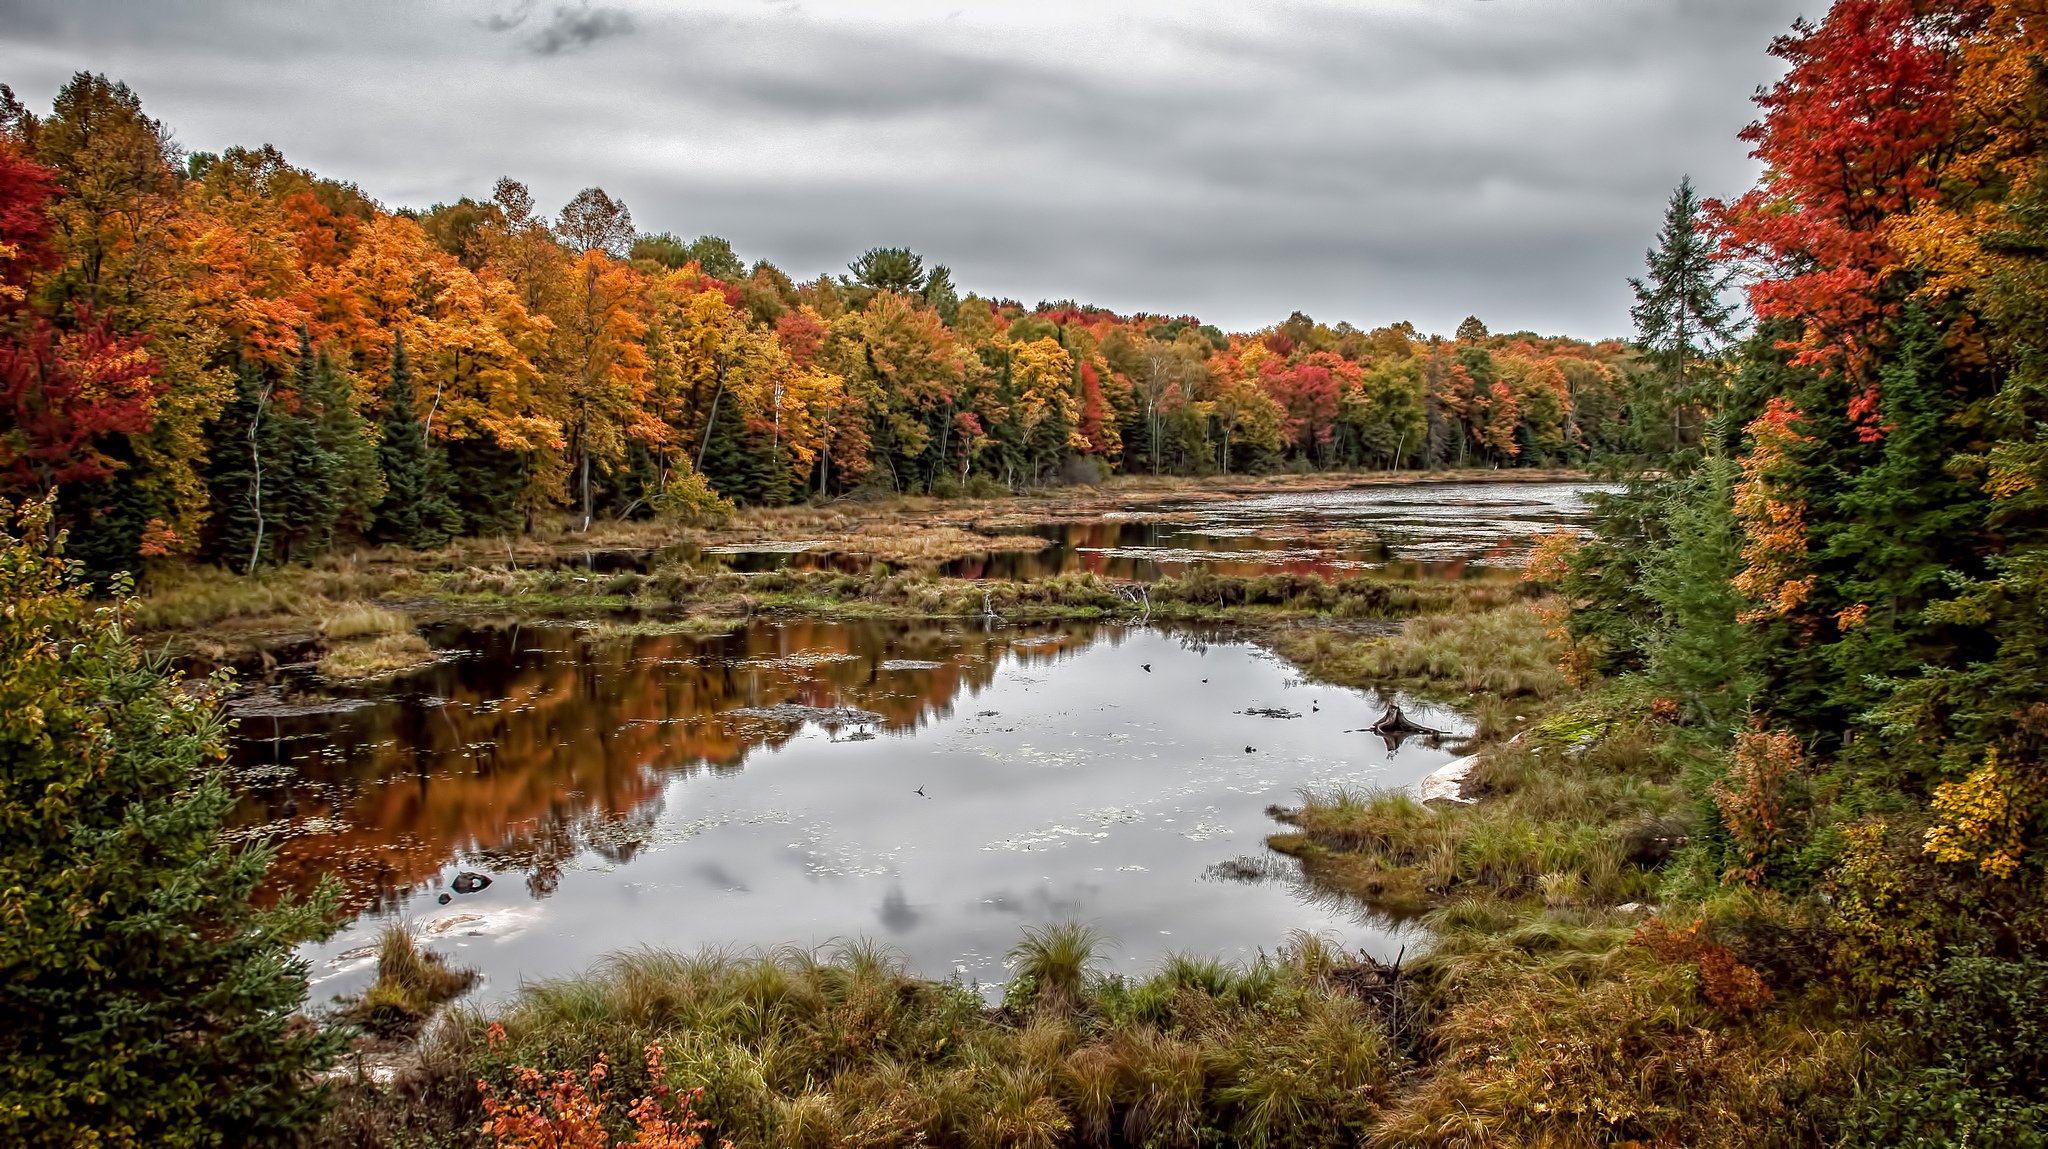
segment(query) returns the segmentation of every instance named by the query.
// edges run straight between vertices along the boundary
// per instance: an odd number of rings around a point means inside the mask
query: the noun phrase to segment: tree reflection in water
[[[326,873],[340,878],[349,910],[383,909],[460,858],[492,871],[522,873],[534,897],[552,894],[566,865],[586,851],[619,865],[643,849],[662,814],[667,782],[700,770],[737,771],[759,747],[781,747],[803,723],[763,712],[777,706],[872,711],[884,732],[909,731],[952,710],[989,684],[1005,656],[1046,663],[1099,637],[1094,626],[986,633],[973,626],[948,623],[756,621],[726,636],[657,635],[589,642],[575,628],[513,623],[467,628],[435,636],[437,645],[461,645],[460,654],[383,689],[376,704],[339,713],[273,714],[245,721],[234,761],[245,788],[237,816],[243,827],[266,827],[280,838],[274,883],[303,891]]]

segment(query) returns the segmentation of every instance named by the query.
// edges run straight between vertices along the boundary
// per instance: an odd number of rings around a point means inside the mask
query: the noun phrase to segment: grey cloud
[[[1764,47],[1814,0],[1299,0],[1256,6],[1221,0],[1144,0],[1087,8],[1078,0],[989,0],[951,21],[924,0],[877,0],[835,11],[725,0],[552,8],[507,0],[310,0],[287,8],[257,0],[0,0],[0,77],[36,105],[79,66],[122,77],[195,149],[273,141],[292,158],[400,206],[486,193],[498,174],[518,175],[552,208],[593,183],[625,199],[642,228],[727,236],[745,259],[769,258],[800,278],[837,268],[874,243],[906,243],[951,266],[964,289],[1026,300],[1074,297],[1127,311],[1192,312],[1238,330],[1274,322],[1294,309],[1369,326],[1405,317],[1437,331],[1476,311],[1493,326],[1600,336],[1627,330],[1627,291],[1670,188],[1687,171],[1708,194],[1738,192],[1756,173],[1735,133],[1754,115],[1749,93],[1778,74]],[[510,40],[476,33],[501,20]]]
[[[536,53],[546,56],[587,47],[603,39],[629,34],[636,28],[632,17],[624,10],[606,7],[592,7],[587,1],[578,7],[556,7],[548,23],[527,38],[526,43]]]
[[[493,32],[503,32],[515,29],[523,25],[531,14],[534,0],[522,0],[511,11],[499,13],[492,13],[478,22],[485,30]]]

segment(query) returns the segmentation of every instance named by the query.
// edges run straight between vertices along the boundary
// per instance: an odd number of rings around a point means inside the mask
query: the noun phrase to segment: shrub
[[[1905,1054],[1861,1099],[1847,1146],[1927,1149],[1960,1144],[2032,1149],[2048,1146],[2048,967],[2038,956],[2012,960],[1960,952],[1950,959],[1928,987],[1908,997],[1887,1047]]]
[[[233,801],[217,770],[225,728],[215,701],[222,682],[195,691],[143,660],[127,631],[123,605],[89,609],[77,569],[45,544],[48,503],[22,512],[17,535],[0,535],[0,740],[0,1007],[0,1144],[19,1147],[259,1145],[284,1142],[317,1115],[323,1099],[306,1078],[331,1060],[340,1039],[293,1022],[307,995],[306,971],[292,947],[331,928],[332,892],[261,911],[250,901],[270,861],[264,849],[231,850],[218,834]]]

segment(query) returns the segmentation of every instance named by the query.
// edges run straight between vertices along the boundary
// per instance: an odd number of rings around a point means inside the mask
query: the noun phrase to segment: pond
[[[950,577],[1026,580],[1087,571],[1111,578],[1153,581],[1199,568],[1223,575],[1248,576],[1279,572],[1342,577],[1373,569],[1410,577],[1462,578],[1497,574],[1520,563],[1532,538],[1543,531],[1581,523],[1590,511],[1582,495],[1615,488],[1581,483],[1483,483],[1463,482],[1371,487],[1238,498],[1192,497],[1141,502],[1099,518],[1046,524],[1027,530],[1052,544],[1035,552],[994,552],[944,563],[940,572]],[[741,546],[705,553],[736,570],[756,571],[779,568],[862,570],[868,560],[854,552]]]
[[[1391,936],[1347,907],[1316,900],[1295,881],[1293,864],[1265,851],[1269,803],[1291,803],[1300,787],[1407,785],[1453,757],[1437,740],[1413,739],[1392,749],[1366,730],[1385,704],[1371,693],[1304,684],[1289,665],[1253,646],[1209,634],[1094,625],[987,632],[967,625],[755,621],[731,635],[605,637],[563,626],[454,629],[431,637],[461,654],[377,691],[297,697],[272,689],[244,698],[236,767],[245,785],[240,821],[282,833],[278,880],[303,888],[324,873],[343,881],[357,922],[311,955],[322,994],[359,987],[371,973],[367,947],[385,922],[405,921],[487,977],[486,995],[533,977],[574,972],[623,947],[767,947],[866,938],[894,945],[921,972],[999,985],[1003,955],[1025,926],[1072,918],[1102,926],[1120,963],[1141,967],[1174,950],[1247,957],[1304,928],[1391,953]],[[1468,729],[1455,713],[1407,701],[1408,713],[1450,732]],[[490,885],[471,893],[461,875],[482,874]]]
[[[327,688],[302,667],[236,700],[240,831],[279,841],[278,884],[304,889],[324,875],[340,880],[354,922],[331,942],[309,949],[320,995],[358,990],[372,975],[368,948],[384,925],[401,921],[484,976],[486,998],[532,978],[577,972],[618,949],[808,946],[865,938],[892,945],[921,973],[997,986],[1007,978],[1002,956],[1027,926],[1072,918],[1097,925],[1114,942],[1114,961],[1135,969],[1176,951],[1246,958],[1304,928],[1389,957],[1402,943],[1390,926],[1309,892],[1293,863],[1265,849],[1270,804],[1292,804],[1303,787],[1410,785],[1454,756],[1446,741],[1415,739],[1390,747],[1364,730],[1391,700],[1454,737],[1470,725],[1455,711],[1303,682],[1290,665],[1225,632],[1097,625],[987,629],[975,623],[754,620],[727,634],[664,633],[662,624],[460,624],[428,634],[442,661],[377,687]],[[967,559],[950,572],[965,577],[1032,577],[1072,570],[1148,579],[1202,565],[1226,574],[1289,570],[1344,576],[1388,565],[1462,578],[1514,562],[1534,534],[1584,519],[1583,484],[1438,484],[1141,505],[1096,522],[1048,525],[1046,552]],[[852,556],[765,555],[761,561],[854,562]]]

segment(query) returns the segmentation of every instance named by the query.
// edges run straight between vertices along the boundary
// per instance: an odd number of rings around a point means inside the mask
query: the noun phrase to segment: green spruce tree
[[[418,414],[414,387],[401,333],[394,338],[391,372],[377,450],[384,483],[384,494],[375,511],[375,537],[380,541],[414,549],[432,549],[442,546],[460,530],[461,519],[450,493],[450,477],[439,447],[430,440],[428,428]]]
[[[265,497],[275,498],[274,488],[266,490],[266,468],[274,464],[274,413],[271,407],[272,385],[257,364],[245,358],[237,368],[235,390],[214,426],[207,478],[210,508],[201,553],[212,561],[247,574],[268,560],[275,538],[268,532]],[[274,470],[268,477],[270,484],[276,481]]]
[[[307,969],[293,947],[324,935],[334,923],[332,891],[259,910],[252,900],[270,862],[267,849],[229,847],[219,831],[235,800],[219,774],[225,730],[214,689],[192,692],[145,660],[124,627],[125,606],[92,607],[76,567],[43,542],[52,507],[45,503],[0,526],[0,665],[0,961],[0,1144],[23,1149],[285,1145],[318,1114],[323,1097],[308,1087],[309,1075],[330,1063],[343,1036],[304,1025],[294,1015],[308,1000]]]
[[[1673,450],[1694,444],[1698,438],[1701,409],[1713,406],[1698,363],[1726,345],[1734,336],[1736,307],[1723,299],[1734,273],[1715,264],[1711,243],[1700,231],[1701,204],[1687,175],[1672,194],[1656,245],[1646,253],[1647,277],[1628,280],[1637,300],[1630,312],[1637,326],[1639,344],[1654,357],[1660,368]]]

